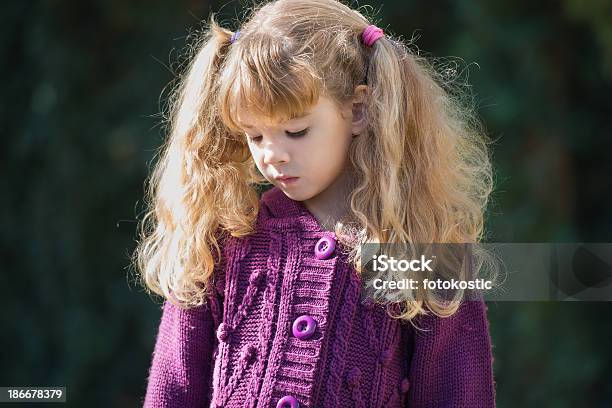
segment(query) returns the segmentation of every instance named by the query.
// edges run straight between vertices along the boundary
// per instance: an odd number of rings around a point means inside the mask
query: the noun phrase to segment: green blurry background
[[[141,405],[160,313],[159,306],[134,284],[128,268],[136,237],[136,221],[142,214],[143,182],[164,136],[159,113],[190,36],[212,9],[231,30],[241,4],[199,1],[48,1],[4,1],[0,15],[0,57],[2,62],[0,119],[3,133],[0,152],[1,286],[6,296],[2,311],[0,386],[68,386],[68,407],[133,407]],[[612,77],[612,1],[495,1],[476,0],[423,2],[394,0],[369,2],[378,12],[380,27],[409,39],[415,34],[419,49],[441,58],[439,66],[459,72],[468,81],[490,136],[497,140],[494,149],[497,185],[488,219],[489,242],[612,242],[610,132]],[[494,346],[498,407],[612,407],[611,303],[498,303],[488,305]]]

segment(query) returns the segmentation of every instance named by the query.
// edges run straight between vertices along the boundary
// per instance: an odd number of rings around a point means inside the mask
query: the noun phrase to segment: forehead
[[[333,101],[325,96],[321,95],[318,99],[316,103],[309,108],[302,112],[297,112],[292,115],[269,117],[259,117],[253,113],[246,109],[238,109],[236,113],[238,123],[243,127],[274,127],[290,121],[296,121],[300,119],[318,117],[322,119],[330,114],[333,114],[339,112]]]

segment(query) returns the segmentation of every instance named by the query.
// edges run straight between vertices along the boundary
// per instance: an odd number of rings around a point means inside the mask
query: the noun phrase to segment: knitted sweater
[[[222,246],[223,257],[215,269],[214,284],[216,289],[205,305],[191,309],[183,309],[165,301],[151,364],[144,404],[146,408],[169,407],[275,407],[279,408],[386,407],[495,407],[495,393],[492,369],[492,351],[485,303],[481,301],[465,301],[453,317],[441,318],[434,315],[418,316],[416,324],[425,331],[415,330],[411,324],[390,318],[383,308],[360,300],[361,282],[355,270],[347,261],[332,231],[322,230],[315,218],[302,203],[292,200],[276,187],[262,194],[256,233],[243,239],[229,237]],[[337,245],[331,254],[328,247],[322,254],[317,248],[322,242],[331,243],[330,238]]]

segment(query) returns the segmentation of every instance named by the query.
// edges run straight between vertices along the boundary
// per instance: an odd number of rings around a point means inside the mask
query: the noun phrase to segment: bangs
[[[272,125],[304,115],[318,102],[321,88],[321,83],[306,59],[292,56],[279,46],[277,40],[268,38],[255,38],[247,44],[242,44],[235,54],[228,56],[227,64],[223,70],[219,95],[220,107],[220,117],[229,129],[237,133],[244,132],[237,115],[246,113],[255,120],[266,125]]]

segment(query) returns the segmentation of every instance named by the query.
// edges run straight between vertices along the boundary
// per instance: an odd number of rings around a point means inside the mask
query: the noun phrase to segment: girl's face
[[[340,111],[330,99],[321,95],[317,103],[305,116],[277,124],[267,126],[256,122],[246,113],[239,115],[239,120],[245,132],[249,148],[258,169],[268,181],[279,188],[290,198],[297,201],[315,202],[318,197],[324,196],[327,202],[344,198],[337,196],[342,193],[342,185],[346,175],[349,148],[354,134],[360,133],[364,125],[354,115],[353,103],[349,103]]]

